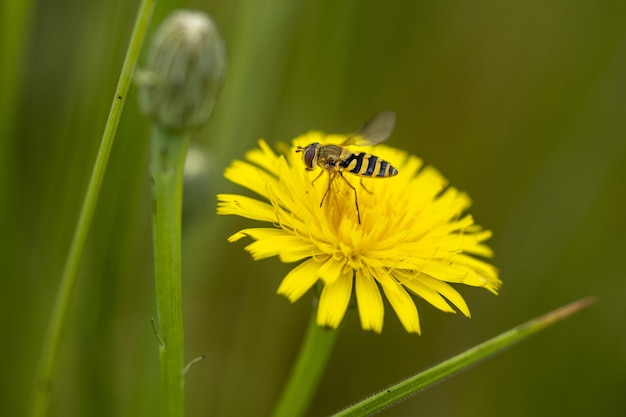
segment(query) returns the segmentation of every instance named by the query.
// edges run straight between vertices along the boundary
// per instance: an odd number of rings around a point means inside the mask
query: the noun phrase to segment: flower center
[[[349,266],[354,270],[359,269],[363,267],[362,260],[361,252],[347,245],[341,243],[341,255],[346,259]]]

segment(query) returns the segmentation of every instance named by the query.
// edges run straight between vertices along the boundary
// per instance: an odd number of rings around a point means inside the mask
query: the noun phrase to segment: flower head
[[[277,292],[293,302],[299,299],[317,282],[323,284],[317,312],[317,324],[335,328],[341,323],[353,294],[363,329],[382,332],[384,312],[383,293],[407,332],[421,332],[414,296],[421,298],[444,312],[459,311],[469,318],[470,312],[463,298],[450,284],[463,284],[485,288],[495,294],[501,285],[496,268],[479,258],[491,257],[492,251],[483,242],[491,236],[490,232],[475,224],[472,217],[463,213],[471,204],[466,194],[450,186],[438,171],[403,151],[382,145],[358,148],[358,152],[371,153],[393,164],[400,174],[386,178],[361,178],[344,171],[343,176],[349,184],[336,174],[330,184],[328,172],[315,180],[323,169],[306,170],[301,155],[294,150],[316,142],[323,144],[341,144],[347,136],[311,132],[293,140],[293,149],[285,155],[277,155],[262,139],[257,147],[246,154],[246,162],[235,160],[225,173],[225,178],[258,194],[263,200],[232,194],[218,194],[218,213],[235,215],[271,223],[270,227],[244,229],[228,238],[231,242],[247,237],[255,241],[246,247],[255,260],[278,255],[282,262],[300,262],[282,280]],[[357,211],[353,186],[358,196]],[[328,194],[320,206],[327,189]]]
[[[211,19],[200,11],[180,10],[174,12],[160,25],[153,38],[149,50],[146,68],[138,73],[137,81],[139,85],[139,100],[142,111],[160,125],[171,130],[191,129],[200,127],[208,121],[219,92],[225,72],[227,59],[224,45],[217,28]]]

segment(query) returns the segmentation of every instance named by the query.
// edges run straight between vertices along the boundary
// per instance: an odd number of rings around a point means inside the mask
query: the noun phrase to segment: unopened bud
[[[141,110],[162,127],[173,130],[181,130],[198,128],[207,122],[216,101],[226,69],[226,56],[224,44],[216,27],[210,18],[203,13],[195,11],[182,10],[172,13],[159,27],[152,40],[148,54],[147,67],[138,73],[139,99]]]

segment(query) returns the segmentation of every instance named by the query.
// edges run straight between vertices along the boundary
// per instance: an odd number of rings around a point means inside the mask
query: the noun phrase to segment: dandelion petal
[[[304,258],[310,256],[314,253],[314,247],[311,243],[296,236],[284,234],[279,229],[259,228],[254,229],[245,229],[240,231],[238,235],[234,235],[229,239],[238,239],[240,234],[250,237],[256,241],[245,247],[252,254],[254,259],[261,259],[273,256],[279,256],[283,259],[288,259],[294,262]]]
[[[331,257],[328,261],[323,264],[319,271],[320,278],[324,279],[324,282],[328,284],[332,283],[345,273],[344,271],[345,263],[345,259],[338,260]]]
[[[410,296],[403,287],[399,284],[397,280],[385,273],[381,273],[376,276],[377,281],[380,282],[387,298],[407,332],[412,333],[420,333],[420,328],[417,310],[413,301]]]
[[[349,272],[332,283],[324,285],[324,287],[319,301],[317,317],[317,323],[321,326],[327,326],[333,328],[337,328],[341,322],[347,309],[352,290],[352,271]]]
[[[283,295],[288,298],[290,302],[294,302],[297,300],[312,287],[318,279],[318,272],[320,267],[320,263],[311,259],[309,259],[299,265],[288,273],[282,281],[276,293]]]
[[[384,315],[384,309],[382,297],[379,289],[373,277],[365,271],[356,271],[356,286],[355,290],[358,304],[358,310],[362,328],[365,330],[372,330],[379,334],[382,331]]]
[[[416,294],[435,307],[445,312],[452,313],[456,312],[448,303],[442,295],[430,286],[426,285],[417,277],[412,277],[401,281],[404,286]]]
[[[239,195],[224,194],[217,195],[218,203],[217,213],[223,215],[236,215],[262,221],[272,222],[275,218],[275,213],[273,207],[266,203],[247,197]]]
[[[436,291],[442,295],[461,311],[466,317],[471,317],[470,313],[469,308],[460,293],[447,283],[431,277],[425,275],[421,275],[418,279],[420,281],[426,286]]]

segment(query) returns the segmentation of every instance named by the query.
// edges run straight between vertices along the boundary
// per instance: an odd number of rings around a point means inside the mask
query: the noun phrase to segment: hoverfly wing
[[[356,145],[357,146],[370,146],[384,141],[389,137],[393,130],[395,123],[395,111],[386,110],[376,114],[357,131],[346,139],[342,146]]]

